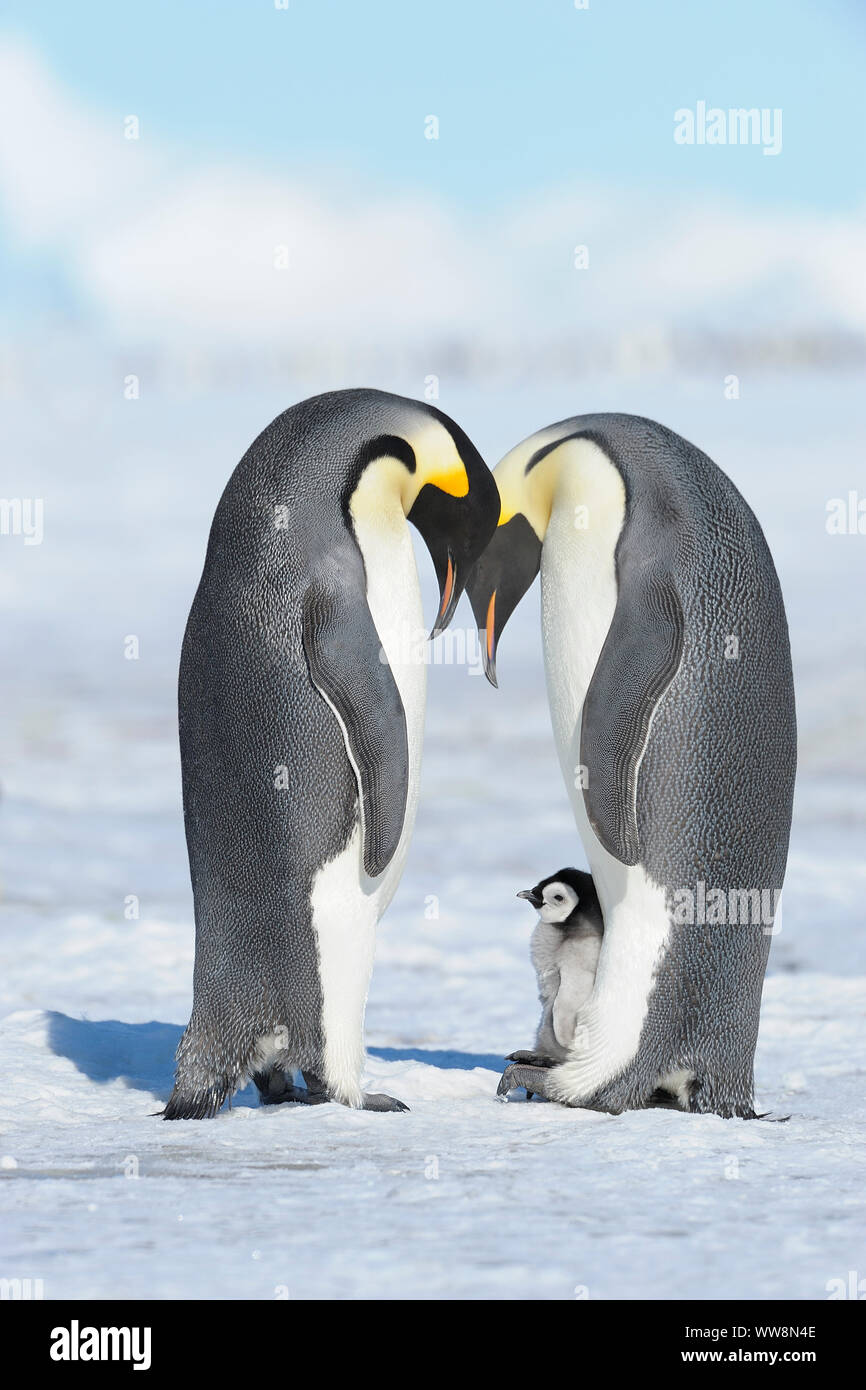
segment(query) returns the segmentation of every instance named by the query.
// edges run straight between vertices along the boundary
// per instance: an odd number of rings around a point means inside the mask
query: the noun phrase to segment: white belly
[[[402,700],[407,726],[409,772],[406,811],[402,834],[397,851],[383,874],[373,881],[362,872],[358,887],[376,901],[378,917],[384,912],[399,884],[413,831],[418,799],[426,701],[426,663],[427,643],[416,563],[408,526],[401,516],[399,525],[385,532],[377,530],[375,537],[365,547],[363,535],[359,536],[367,570],[369,607]]]
[[[565,463],[557,499],[545,539],[542,560],[542,622],[547,686],[554,736],[577,827],[597,889],[606,927],[593,992],[580,1012],[570,1057],[552,1077],[553,1093],[572,1099],[588,1095],[623,1070],[636,1055],[656,965],[667,941],[669,926],[664,890],[651,882],[640,864],[629,868],[606,851],[590,826],[584,800],[580,759],[580,723],[584,699],[614,613],[617,597],[614,551],[624,516],[624,492],[619,474],[597,449],[583,445],[582,474]],[[589,507],[589,527],[583,530],[574,529],[575,494]]]
[[[426,695],[425,634],[417,571],[408,527],[401,511],[396,517],[372,521],[369,529],[356,519],[356,529],[367,572],[367,601],[402,699],[406,719],[409,757],[408,795],[402,833],[397,850],[383,874],[372,880],[364,870],[360,817],[344,849],[317,872],[311,896],[312,920],[317,939],[323,996],[324,1079],[333,1097],[355,1107],[361,1104],[360,1076],[364,1057],[363,1025],[375,946],[375,927],[399,884],[413,830],[418,796]]]
[[[565,937],[556,926],[540,921],[534,931],[530,948],[531,957],[538,976],[539,994],[545,1005],[537,1046],[539,1050],[545,1050],[540,1038],[545,1019],[549,1014],[554,1037],[564,1051],[573,1041],[578,1011],[589,999],[594,985],[601,943],[596,935]]]
[[[579,1011],[587,1002],[594,986],[600,946],[596,938],[582,944],[582,950],[569,952],[563,962],[559,986],[553,1006],[552,1023],[555,1037],[562,1046],[569,1047],[573,1042]]]

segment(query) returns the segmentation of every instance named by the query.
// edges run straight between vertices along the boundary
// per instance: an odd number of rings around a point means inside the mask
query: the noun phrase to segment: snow
[[[360,1114],[335,1106],[258,1108],[249,1088],[216,1121],[165,1123],[155,1116],[171,1088],[173,1053],[190,1009],[193,952],[190,897],[181,822],[173,690],[180,636],[201,563],[211,513],[230,469],[260,427],[300,392],[106,403],[104,382],[67,383],[36,413],[31,402],[7,402],[5,495],[45,497],[45,543],[37,548],[3,536],[0,593],[7,665],[0,753],[4,861],[0,1035],[0,1276],[44,1279],[46,1298],[825,1298],[827,1282],[862,1267],[866,950],[864,926],[866,783],[862,601],[866,538],[825,534],[825,501],[848,493],[862,445],[856,380],[818,375],[750,382],[739,402],[724,401],[720,382],[599,379],[568,393],[461,387],[438,402],[461,421],[489,461],[538,426],[582,409],[627,409],[656,416],[702,445],[735,478],[766,528],[787,599],[798,687],[801,766],[781,932],[773,942],[757,1060],[758,1106],[788,1122],[739,1122],[660,1111],[613,1117],[494,1097],[504,1053],[530,1044],[538,1010],[528,948],[534,915],[514,893],[566,863],[584,864],[552,748],[538,645],[536,594],[522,604],[501,641],[498,693],[468,667],[432,667],[421,807],[407,872],[381,930],[369,1006],[367,1086],[404,1099],[410,1114]],[[139,661],[122,656],[129,633],[140,637]],[[429,561],[422,556],[428,613],[433,609]],[[393,381],[392,388],[420,395],[419,382]],[[455,624],[472,623],[464,600]]]

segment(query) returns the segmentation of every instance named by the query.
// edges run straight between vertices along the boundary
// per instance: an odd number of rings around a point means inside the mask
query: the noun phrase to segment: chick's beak
[[[517,893],[516,897],[529,901],[534,908],[539,909],[542,905],[543,900],[541,896],[532,889],[527,889]]]

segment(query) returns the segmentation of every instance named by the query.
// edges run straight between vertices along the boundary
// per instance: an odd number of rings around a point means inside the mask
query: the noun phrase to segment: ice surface
[[[534,979],[527,955],[533,915],[515,891],[565,863],[583,863],[551,744],[532,594],[501,640],[499,692],[465,667],[432,668],[421,809],[407,871],[381,932],[368,1013],[369,1085],[407,1101],[410,1115],[353,1113],[335,1106],[258,1109],[249,1090],[214,1122],[166,1124],[154,1116],[170,1091],[173,1051],[190,1008],[192,957],[191,905],[181,821],[173,693],[180,636],[200,569],[210,518],[228,474],[250,440],[294,395],[122,401],[107,409],[103,384],[82,383],[35,402],[7,402],[5,495],[45,498],[45,542],[36,548],[3,536],[0,593],[6,660],[1,756],[4,859],[0,1087],[0,1276],[43,1278],[47,1297],[446,1298],[826,1297],[826,1283],[862,1266],[866,924],[863,586],[866,538],[825,534],[825,501],[856,487],[863,446],[858,381],[808,375],[744,383],[740,401],[725,401],[720,382],[584,382],[574,394],[460,389],[441,397],[491,462],[525,433],[579,410],[616,408],[653,415],[697,442],[734,477],[766,528],[787,599],[798,688],[802,759],[782,931],[773,944],[757,1063],[759,1107],[792,1118],[780,1125],[646,1111],[617,1118],[494,1098],[503,1053],[530,1043],[536,1019]],[[140,660],[123,659],[126,635],[139,636]],[[433,609],[429,561],[422,557],[428,613]],[[139,898],[139,919],[123,917],[128,895]],[[394,382],[394,388],[420,395],[420,383]],[[455,623],[472,623],[464,600]]]

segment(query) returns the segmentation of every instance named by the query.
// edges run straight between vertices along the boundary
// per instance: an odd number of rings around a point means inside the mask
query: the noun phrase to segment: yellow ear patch
[[[436,471],[425,477],[424,482],[438,488],[442,491],[455,497],[463,497],[467,495],[469,490],[469,482],[465,467],[462,463],[446,471]]]
[[[524,516],[540,541],[544,541],[554,505],[582,506],[591,512],[594,527],[599,527],[610,518],[619,534],[625,503],[625,485],[621,475],[603,450],[591,440],[571,436],[567,433],[570,421],[538,432],[511,450],[496,466],[493,473],[501,498],[500,527],[519,514]],[[533,455],[545,445],[555,445],[527,473],[526,468]]]
[[[419,492],[423,486],[429,484],[454,497],[466,497],[469,491],[469,481],[465,465],[450,434],[435,417],[427,416],[419,428],[413,431],[409,438],[416,456],[415,492]]]
[[[542,465],[543,475],[535,468],[528,476],[525,471],[527,463],[537,445],[537,436],[533,436],[513,449],[499,462],[494,470],[494,476],[500,495],[501,508],[498,526],[503,526],[519,514],[526,517],[539,539],[543,540],[551,510],[554,479],[549,470]]]

